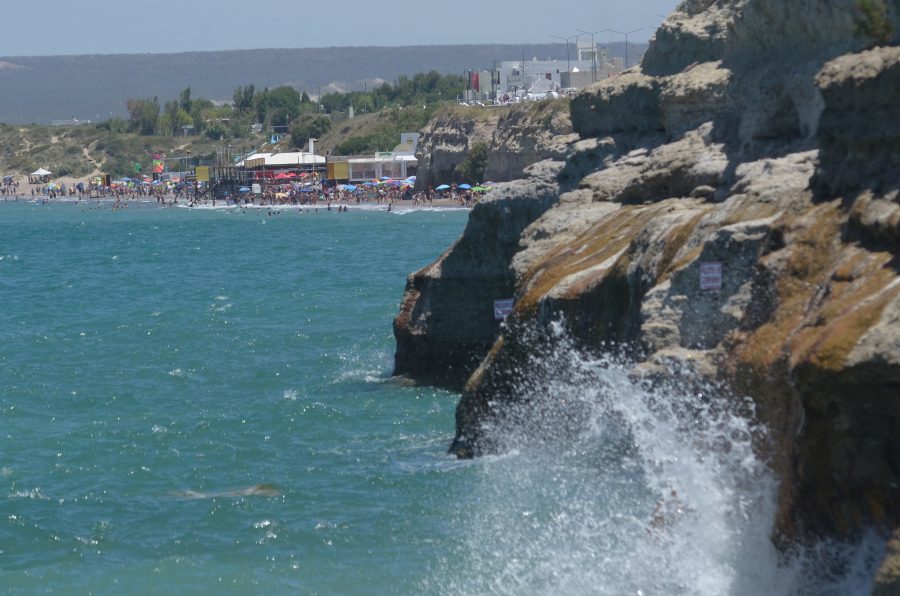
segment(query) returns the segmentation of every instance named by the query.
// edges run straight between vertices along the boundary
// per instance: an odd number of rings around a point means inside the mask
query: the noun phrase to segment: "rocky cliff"
[[[781,480],[776,533],[785,541],[818,534],[850,536],[870,527],[888,532],[900,524],[900,160],[900,46],[874,47],[857,26],[859,16],[852,0],[686,0],[658,31],[641,67],[588,89],[571,102],[571,118],[578,140],[566,139],[566,154],[532,167],[526,179],[502,186],[492,200],[475,208],[462,238],[434,264],[411,276],[395,330],[398,342],[397,372],[429,378],[441,371],[445,384],[464,385],[453,448],[461,457],[489,450],[483,430],[515,398],[515,372],[528,363],[534,331],[561,319],[585,349],[599,351],[611,343],[628,348],[643,373],[663,373],[669,361],[688,363],[696,371],[754,399],[759,417],[769,427],[769,442],[759,445]],[[492,320],[491,299],[515,296],[515,314],[501,330]],[[897,25],[900,3],[893,2],[889,15]],[[701,290],[701,278],[712,271],[711,286]]]
[[[445,108],[434,117],[422,132],[418,154],[419,162],[417,188],[435,187],[441,184],[455,182],[511,181],[522,177],[525,168],[537,162],[548,159],[564,160],[568,143],[574,139],[567,100],[562,99],[501,107],[461,107]],[[471,147],[478,143],[484,143],[489,148],[485,171],[485,181],[464,180],[457,170],[466,158]]]

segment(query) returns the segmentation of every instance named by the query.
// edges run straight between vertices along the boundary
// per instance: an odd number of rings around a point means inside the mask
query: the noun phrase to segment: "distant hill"
[[[434,70],[443,73],[461,73],[467,69],[488,69],[494,61],[509,60],[556,58],[565,61],[566,45],[553,43],[517,45],[466,45],[245,50],[167,54],[133,54],[21,57],[0,57],[0,88],[4,89],[0,109],[0,122],[12,124],[36,123],[43,124],[75,117],[81,120],[104,120],[114,116],[124,116],[126,99],[158,96],[162,101],[176,97],[181,90],[190,85],[193,96],[230,102],[235,87],[254,83],[258,88],[290,85],[311,95],[333,90],[362,90],[364,82],[370,85],[382,80],[392,81],[399,76]],[[608,45],[612,57],[624,55],[624,43]],[[645,45],[631,44],[630,53],[633,57],[644,51]]]

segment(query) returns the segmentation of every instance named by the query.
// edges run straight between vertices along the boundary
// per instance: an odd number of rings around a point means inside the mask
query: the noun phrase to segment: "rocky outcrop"
[[[887,544],[886,554],[876,576],[872,592],[872,596],[895,596],[900,595],[900,531],[894,533]]]
[[[900,121],[897,117],[900,94],[900,47],[891,47],[842,57],[828,64],[816,78],[823,94],[826,107],[821,117],[819,127],[820,153],[820,168],[815,184],[826,194],[851,193],[862,188],[873,188],[883,193],[897,190],[900,186]]]
[[[529,179],[498,185],[492,192],[493,200],[475,205],[463,235],[438,261],[409,276],[400,312],[394,322],[394,333],[397,343],[394,374],[410,377],[423,382],[460,389],[497,338],[501,324],[494,318],[493,301],[513,297],[515,289],[515,278],[510,263],[517,250],[522,231],[556,202],[558,195],[555,179],[561,166],[558,162],[542,162],[529,168]]]
[[[522,178],[526,167],[544,160],[564,160],[568,151],[568,144],[575,140],[568,108],[568,100],[550,100],[506,107],[464,107],[446,108],[432,119],[422,132],[418,155],[419,160],[417,188],[422,189],[452,182],[465,182],[474,183],[483,181],[463,180],[457,169],[467,157],[470,149],[475,143],[484,143],[489,147],[484,181],[504,182]]]
[[[900,152],[900,73],[897,46],[862,51],[868,41],[855,35],[852,0],[686,0],[659,31],[641,67],[585,91],[571,102],[572,125],[581,138],[571,144],[554,184],[542,182],[540,193],[547,210],[536,209],[529,186],[510,186],[499,200],[514,224],[503,230],[521,235],[493,253],[494,235],[476,240],[481,218],[502,208],[490,201],[473,214],[466,234],[474,244],[452,249],[431,268],[429,282],[437,285],[442,265],[453,262],[455,283],[465,287],[468,268],[480,272],[483,252],[497,255],[491,266],[515,296],[515,312],[491,347],[487,345],[497,326],[475,330],[482,342],[470,356],[481,361],[468,380],[457,411],[456,453],[464,457],[491,449],[483,430],[517,399],[516,371],[529,364],[534,331],[562,320],[585,350],[600,351],[611,342],[630,350],[642,374],[662,374],[668,362],[679,361],[755,400],[757,414],[770,430],[768,441],[758,446],[782,481],[777,532],[785,541],[818,534],[851,536],[869,527],[887,531],[900,526],[900,214],[897,171]],[[457,330],[473,316],[466,302],[436,314],[429,306],[439,295],[416,289],[411,280],[402,312],[429,312]],[[701,274],[711,266],[722,273],[715,289],[701,287]],[[440,337],[419,325],[422,346]],[[398,318],[398,338],[410,324]],[[470,290],[483,279],[473,275]]]

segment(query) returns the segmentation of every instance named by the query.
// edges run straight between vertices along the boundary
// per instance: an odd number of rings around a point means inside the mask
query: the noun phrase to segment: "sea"
[[[522,373],[521,392],[530,408],[491,429],[498,453],[466,462],[448,455],[458,394],[393,378],[393,324],[409,273],[429,264],[459,237],[469,217],[466,209],[353,207],[347,212],[310,208],[158,208],[155,203],[41,202],[0,202],[0,591],[5,593],[114,594],[821,594],[865,593],[884,544],[875,537],[853,545],[820,544],[785,554],[771,545],[777,483],[751,446],[761,432],[749,403],[714,388],[686,390],[692,383],[643,383],[620,356],[580,354],[559,324],[550,354]]]

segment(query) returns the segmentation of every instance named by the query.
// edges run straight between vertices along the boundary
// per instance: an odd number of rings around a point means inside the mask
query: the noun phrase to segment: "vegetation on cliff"
[[[860,36],[870,39],[874,45],[883,45],[889,43],[894,34],[894,28],[889,18],[888,8],[884,0],[857,0],[856,7],[857,11],[855,33]]]

